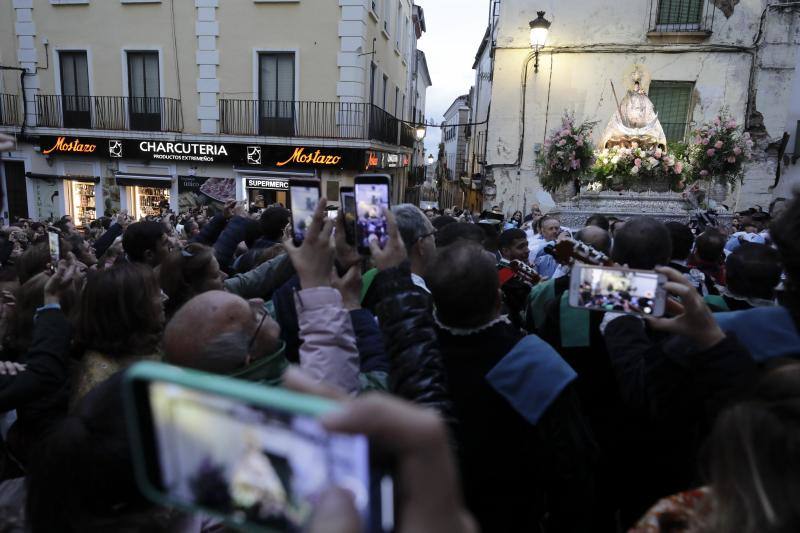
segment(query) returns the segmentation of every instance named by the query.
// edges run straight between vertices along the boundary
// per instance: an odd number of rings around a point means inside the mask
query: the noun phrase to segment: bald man
[[[612,241],[609,232],[597,226],[591,225],[583,228],[575,234],[575,238],[579,241],[590,246],[596,250],[606,255],[610,255]]]
[[[166,361],[171,364],[273,385],[279,384],[283,373],[288,365],[280,336],[280,327],[265,310],[263,300],[257,299],[246,300],[238,296],[222,291],[211,291],[196,296],[179,309],[167,325],[164,342]],[[356,392],[359,388],[359,356],[352,322],[338,291],[331,287],[314,287],[297,291],[295,298],[302,343],[300,350],[300,365],[312,378],[335,386],[347,392]]]
[[[268,384],[277,384],[288,365],[283,353],[279,325],[265,312],[263,299],[246,300],[238,296],[222,291],[211,291],[196,296],[179,309],[167,326],[164,339],[166,359],[171,364],[219,374],[223,374]]]

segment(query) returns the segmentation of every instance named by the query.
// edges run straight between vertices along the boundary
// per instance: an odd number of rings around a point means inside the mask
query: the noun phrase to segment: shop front
[[[55,220],[65,215],[70,216],[77,227],[88,227],[90,223],[98,218],[97,199],[100,177],[88,175],[47,174],[28,172],[24,175],[30,179],[30,188],[33,194],[33,218]]]
[[[212,205],[217,208],[222,208],[227,201],[236,200],[236,178],[192,175],[178,175],[178,211],[182,213],[195,210]]]
[[[172,175],[162,174],[163,175],[126,172],[115,172],[116,185],[122,190],[122,205],[125,210],[137,219],[159,216],[171,208],[170,200],[173,183]]]
[[[366,172],[387,174],[391,176],[392,180],[392,203],[402,203],[405,191],[407,180],[407,170],[410,164],[410,155],[395,153],[375,151],[368,151],[366,154]]]

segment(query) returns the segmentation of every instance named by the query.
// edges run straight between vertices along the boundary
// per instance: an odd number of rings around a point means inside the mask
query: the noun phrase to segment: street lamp
[[[425,124],[418,124],[415,128],[415,136],[417,141],[419,142],[423,141],[426,135],[426,128]]]
[[[427,163],[429,166],[433,164],[434,162],[434,156],[431,154],[429,154],[427,158]]]
[[[529,22],[530,30],[530,38],[531,46],[534,50],[535,57],[534,72],[538,74],[539,56],[539,51],[545,44],[551,23],[544,18],[545,12],[543,11],[537,11],[537,18]]]

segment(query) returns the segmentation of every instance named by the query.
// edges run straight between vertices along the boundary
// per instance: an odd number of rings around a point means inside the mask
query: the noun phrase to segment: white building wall
[[[767,1],[743,0],[736,5],[730,19],[714,7],[713,32],[708,38],[671,35],[649,37],[651,0],[622,0],[613,4],[602,0],[585,0],[577,10],[575,4],[555,1],[533,4],[525,0],[503,0],[498,27],[487,157],[496,190],[496,198],[486,191],[486,203],[502,205],[505,211],[524,209],[540,188],[534,162],[546,134],[557,126],[565,109],[574,112],[578,120],[599,121],[594,133],[596,142],[615,108],[609,80],[613,81],[621,98],[634,65],[638,65],[648,80],[693,82],[695,86],[691,120],[698,124],[712,119],[724,106],[740,124],[747,118],[749,84],[753,57],[757,54],[753,88],[756,92],[755,109],[762,114],[767,136],[757,144],[761,149],[780,139],[785,129],[796,61],[797,29],[796,7],[767,10],[759,48],[753,47]],[[762,151],[748,168],[745,183],[733,196],[740,207],[769,201],[776,164],[774,153],[766,154]],[[526,111],[522,121],[522,71],[531,54],[528,25],[539,9],[547,9],[546,18],[552,22],[547,46],[540,55],[539,73],[534,73],[532,61],[527,80]]]

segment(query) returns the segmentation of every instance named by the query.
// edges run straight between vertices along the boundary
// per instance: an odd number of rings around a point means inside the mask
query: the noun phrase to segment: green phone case
[[[187,388],[233,399],[253,406],[262,407],[315,417],[338,408],[339,403],[327,399],[294,392],[284,389],[251,383],[231,378],[154,362],[139,362],[126,371],[123,381],[123,396],[127,423],[130,430],[130,439],[132,443],[143,443],[143,433],[140,424],[140,413],[134,393],[134,381],[160,382],[176,384]],[[143,446],[133,445],[132,450],[135,476],[144,494],[154,502],[192,512],[200,511],[205,514],[218,517],[242,531],[263,532],[275,531],[268,528],[235,521],[226,516],[209,509],[174,500],[151,484],[146,473],[146,463]]]

